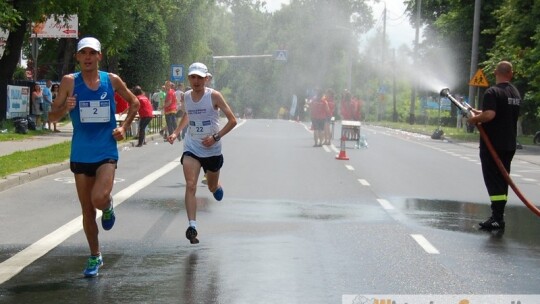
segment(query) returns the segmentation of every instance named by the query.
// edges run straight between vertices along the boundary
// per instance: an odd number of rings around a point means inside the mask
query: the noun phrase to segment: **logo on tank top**
[[[103,100],[104,99],[107,97],[107,92],[103,92],[100,98],[101,99]]]

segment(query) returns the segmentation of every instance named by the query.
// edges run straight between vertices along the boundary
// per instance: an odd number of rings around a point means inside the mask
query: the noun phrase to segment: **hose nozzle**
[[[470,117],[472,116],[472,108],[468,103],[461,101],[459,101],[450,94],[450,90],[447,88],[445,88],[441,90],[440,95],[442,97],[448,98],[451,102],[459,108],[465,116]]]
[[[448,97],[450,95],[450,91],[449,88],[445,88],[440,91],[440,96],[443,97]]]

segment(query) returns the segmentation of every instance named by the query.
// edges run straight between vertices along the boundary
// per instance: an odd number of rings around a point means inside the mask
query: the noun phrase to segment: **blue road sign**
[[[180,64],[174,64],[172,65],[171,66],[171,78],[170,80],[174,82],[180,82],[184,81],[184,66]]]

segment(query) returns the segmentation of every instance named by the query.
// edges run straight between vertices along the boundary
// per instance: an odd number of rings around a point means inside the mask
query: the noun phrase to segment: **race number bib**
[[[97,100],[93,101],[83,101],[79,102],[80,116],[81,123],[102,123],[110,121],[110,100]]]
[[[194,138],[201,139],[210,135],[212,135],[211,121],[207,120],[209,121],[190,121],[189,123],[189,127],[190,135]]]

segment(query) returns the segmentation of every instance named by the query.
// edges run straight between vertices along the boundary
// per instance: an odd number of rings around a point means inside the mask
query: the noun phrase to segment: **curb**
[[[15,173],[2,178],[0,178],[0,192],[1,192],[10,188],[21,185],[40,178],[60,172],[66,170],[70,169],[70,163],[69,159],[64,162],[46,165],[35,168],[28,169],[21,172]],[[131,141],[116,145],[119,151],[126,147],[133,147],[138,144],[137,140],[129,140]],[[163,137],[158,134],[156,135],[151,135],[146,137],[146,141],[154,141],[157,139],[163,139]]]

